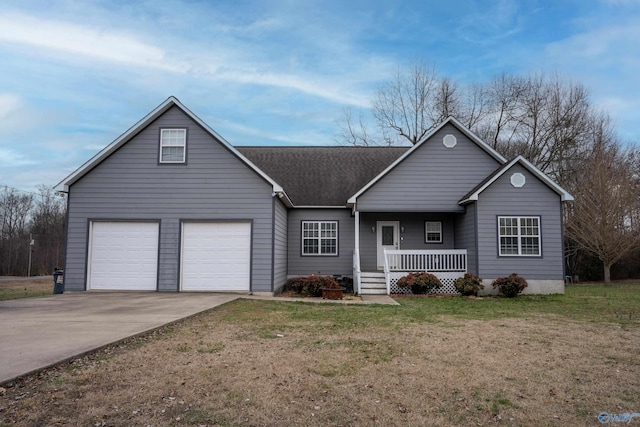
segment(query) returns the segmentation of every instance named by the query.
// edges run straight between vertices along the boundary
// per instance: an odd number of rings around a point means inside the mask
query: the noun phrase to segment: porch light
[[[400,228],[401,233],[404,233],[405,229],[402,225]]]
[[[375,226],[372,226],[371,228],[371,232],[374,233],[375,233]]]

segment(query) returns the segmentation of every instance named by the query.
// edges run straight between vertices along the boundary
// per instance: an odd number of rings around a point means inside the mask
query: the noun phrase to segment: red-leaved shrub
[[[469,296],[473,295],[477,296],[480,290],[484,289],[484,285],[481,284],[482,279],[475,275],[471,273],[465,273],[463,277],[458,278],[454,281],[454,285],[457,291],[464,296]]]
[[[318,297],[322,296],[322,288],[340,289],[340,286],[334,278],[330,276],[324,276],[310,275],[289,279],[285,284],[285,290],[292,290],[297,293],[302,295]]]
[[[442,287],[442,283],[435,275],[425,272],[417,272],[415,273],[409,273],[408,275],[404,276],[397,281],[397,285],[402,288],[410,287],[413,294],[424,294],[428,293],[435,288],[439,288]]]
[[[515,297],[525,289],[528,285],[526,280],[515,273],[513,273],[507,277],[502,277],[495,280],[492,284],[494,289],[499,288],[500,292],[505,296],[511,298]]]

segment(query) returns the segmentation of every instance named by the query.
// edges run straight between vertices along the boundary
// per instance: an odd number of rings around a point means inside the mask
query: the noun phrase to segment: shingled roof
[[[313,147],[259,147],[235,146],[237,150],[276,182],[282,186],[295,206],[345,206],[348,199],[408,150],[411,147],[337,147],[333,146]]]

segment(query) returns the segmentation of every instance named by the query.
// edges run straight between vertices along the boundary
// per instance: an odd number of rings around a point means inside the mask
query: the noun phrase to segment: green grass
[[[49,278],[45,279],[36,279],[24,281],[20,280],[0,283],[0,301],[18,299],[37,297],[53,294],[53,281]]]
[[[640,281],[609,284],[591,284],[567,286],[565,295],[521,295],[513,299],[505,298],[474,300],[459,298],[425,300],[411,298],[399,301],[404,306],[415,312],[412,317],[419,317],[422,310],[427,306],[432,314],[443,315],[450,315],[464,319],[495,319],[511,317],[525,318],[529,316],[542,314],[555,315],[578,321],[618,323],[622,325],[631,324],[640,324]]]
[[[220,342],[206,343],[201,340],[198,343],[197,353],[218,353],[222,351],[225,347],[224,343]]]
[[[628,325],[640,325],[640,281],[608,284],[588,284],[567,286],[565,295],[521,295],[515,298],[500,298],[468,299],[463,297],[441,298],[405,298],[397,299],[401,306],[317,304],[298,302],[288,302],[272,303],[267,301],[241,300],[234,302],[237,309],[227,312],[224,320],[231,322],[255,321],[255,332],[262,336],[275,336],[282,319],[296,323],[298,329],[315,329],[320,325],[325,329],[341,332],[379,325],[394,326],[400,329],[405,323],[443,323],[449,317],[462,320],[483,320],[531,317],[541,315],[551,315],[574,321]]]

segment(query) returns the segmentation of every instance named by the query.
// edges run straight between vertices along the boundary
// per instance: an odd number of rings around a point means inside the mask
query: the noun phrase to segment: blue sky
[[[234,145],[334,145],[344,108],[366,109],[377,87],[399,68],[419,59],[433,63],[440,73],[462,84],[485,83],[501,71],[521,74],[553,72],[588,86],[594,103],[610,112],[624,140],[640,142],[639,114],[640,106],[640,0],[450,1],[297,0],[213,1],[160,0],[142,1],[0,1],[0,184],[27,190],[41,184],[53,186],[172,94]]]

